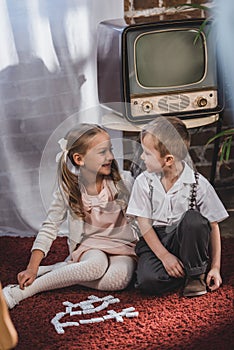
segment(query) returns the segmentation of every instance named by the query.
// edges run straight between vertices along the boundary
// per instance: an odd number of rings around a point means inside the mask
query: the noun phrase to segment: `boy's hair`
[[[73,157],[74,153],[78,153],[85,156],[90,147],[90,143],[95,136],[100,133],[104,133],[108,134],[106,130],[100,126],[96,124],[90,124],[82,123],[84,124],[79,124],[79,128],[71,130],[65,137],[67,144],[66,148],[68,160],[67,161],[66,157],[61,156],[58,166],[58,181],[62,188],[65,193],[68,197],[68,203],[71,209],[77,216],[82,217],[86,216],[84,212],[80,187],[79,175],[72,172],[69,168],[67,162],[71,161],[72,165],[79,170],[79,166],[74,162]],[[116,160],[113,160],[111,166],[111,174],[106,177],[112,179],[119,190],[121,192],[119,197],[128,197],[129,195],[128,191],[121,178]]]
[[[154,145],[155,149],[159,152],[161,157],[165,157],[166,155],[171,154],[178,160],[184,160],[188,154],[188,150],[190,143],[190,135],[185,124],[177,117],[157,117],[157,118],[145,126],[141,133],[141,140],[143,140],[146,134],[150,134],[154,141]]]

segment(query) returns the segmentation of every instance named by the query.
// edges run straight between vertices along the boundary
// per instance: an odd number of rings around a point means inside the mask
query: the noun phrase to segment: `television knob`
[[[144,101],[142,104],[142,108],[145,113],[151,113],[149,112],[153,110],[153,104],[149,101]]]
[[[198,107],[205,107],[207,104],[207,99],[203,97],[198,97],[197,102]]]

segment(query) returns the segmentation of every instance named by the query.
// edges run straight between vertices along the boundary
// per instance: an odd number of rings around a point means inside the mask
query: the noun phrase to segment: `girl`
[[[100,290],[110,291],[123,289],[130,283],[135,267],[135,255],[134,251],[136,236],[125,215],[131,184],[131,177],[126,178],[127,173],[123,174],[123,179],[120,175],[117,164],[113,156],[110,138],[106,130],[97,125],[83,124],[78,129],[70,131],[66,138],[59,141],[62,149],[58,166],[58,188],[54,195],[54,199],[49,210],[47,218],[37,236],[33,245],[31,257],[26,270],[19,273],[18,278],[19,285],[9,285],[2,290],[9,308],[12,308],[22,300],[40,292],[77,284]],[[47,254],[58,233],[60,225],[68,217],[69,231],[68,243],[70,255],[67,261],[48,266],[39,266],[42,260]]]

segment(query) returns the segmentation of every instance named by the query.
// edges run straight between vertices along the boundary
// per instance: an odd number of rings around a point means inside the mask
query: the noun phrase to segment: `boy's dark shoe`
[[[200,296],[206,294],[207,292],[206,284],[205,279],[205,274],[202,274],[198,276],[187,276],[186,283],[185,281],[185,286],[183,292],[183,296],[188,297]]]

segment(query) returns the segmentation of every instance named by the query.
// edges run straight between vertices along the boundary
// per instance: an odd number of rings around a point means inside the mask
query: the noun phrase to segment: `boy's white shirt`
[[[145,171],[137,177],[134,183],[130,198],[129,204],[127,210],[127,215],[132,215],[138,217],[145,217],[153,220],[152,225],[159,226],[167,226],[176,224],[180,220],[182,215],[189,209],[189,201],[191,190],[191,185],[196,182],[194,172],[185,162],[184,165],[184,169],[178,180],[175,183],[168,192],[166,192],[160,180],[160,174],[151,173]],[[219,222],[228,217],[228,214],[214,189],[206,178],[199,174],[196,200],[199,212],[211,222]]]
[[[60,190],[62,189],[58,189],[53,193],[54,199],[48,211],[46,220],[43,223],[41,228],[38,233],[36,238],[33,244],[31,251],[38,249],[44,252],[45,257],[47,255],[53,242],[56,238],[59,232],[60,227],[67,218],[68,224],[68,245],[70,254],[75,250],[77,245],[81,242],[83,236],[84,230],[84,223],[82,219],[77,217],[69,208],[65,194]],[[121,172],[121,176],[126,187],[131,192],[132,187],[134,180],[131,175],[132,174],[128,171]],[[116,188],[113,182],[110,183],[112,193],[116,193]]]

